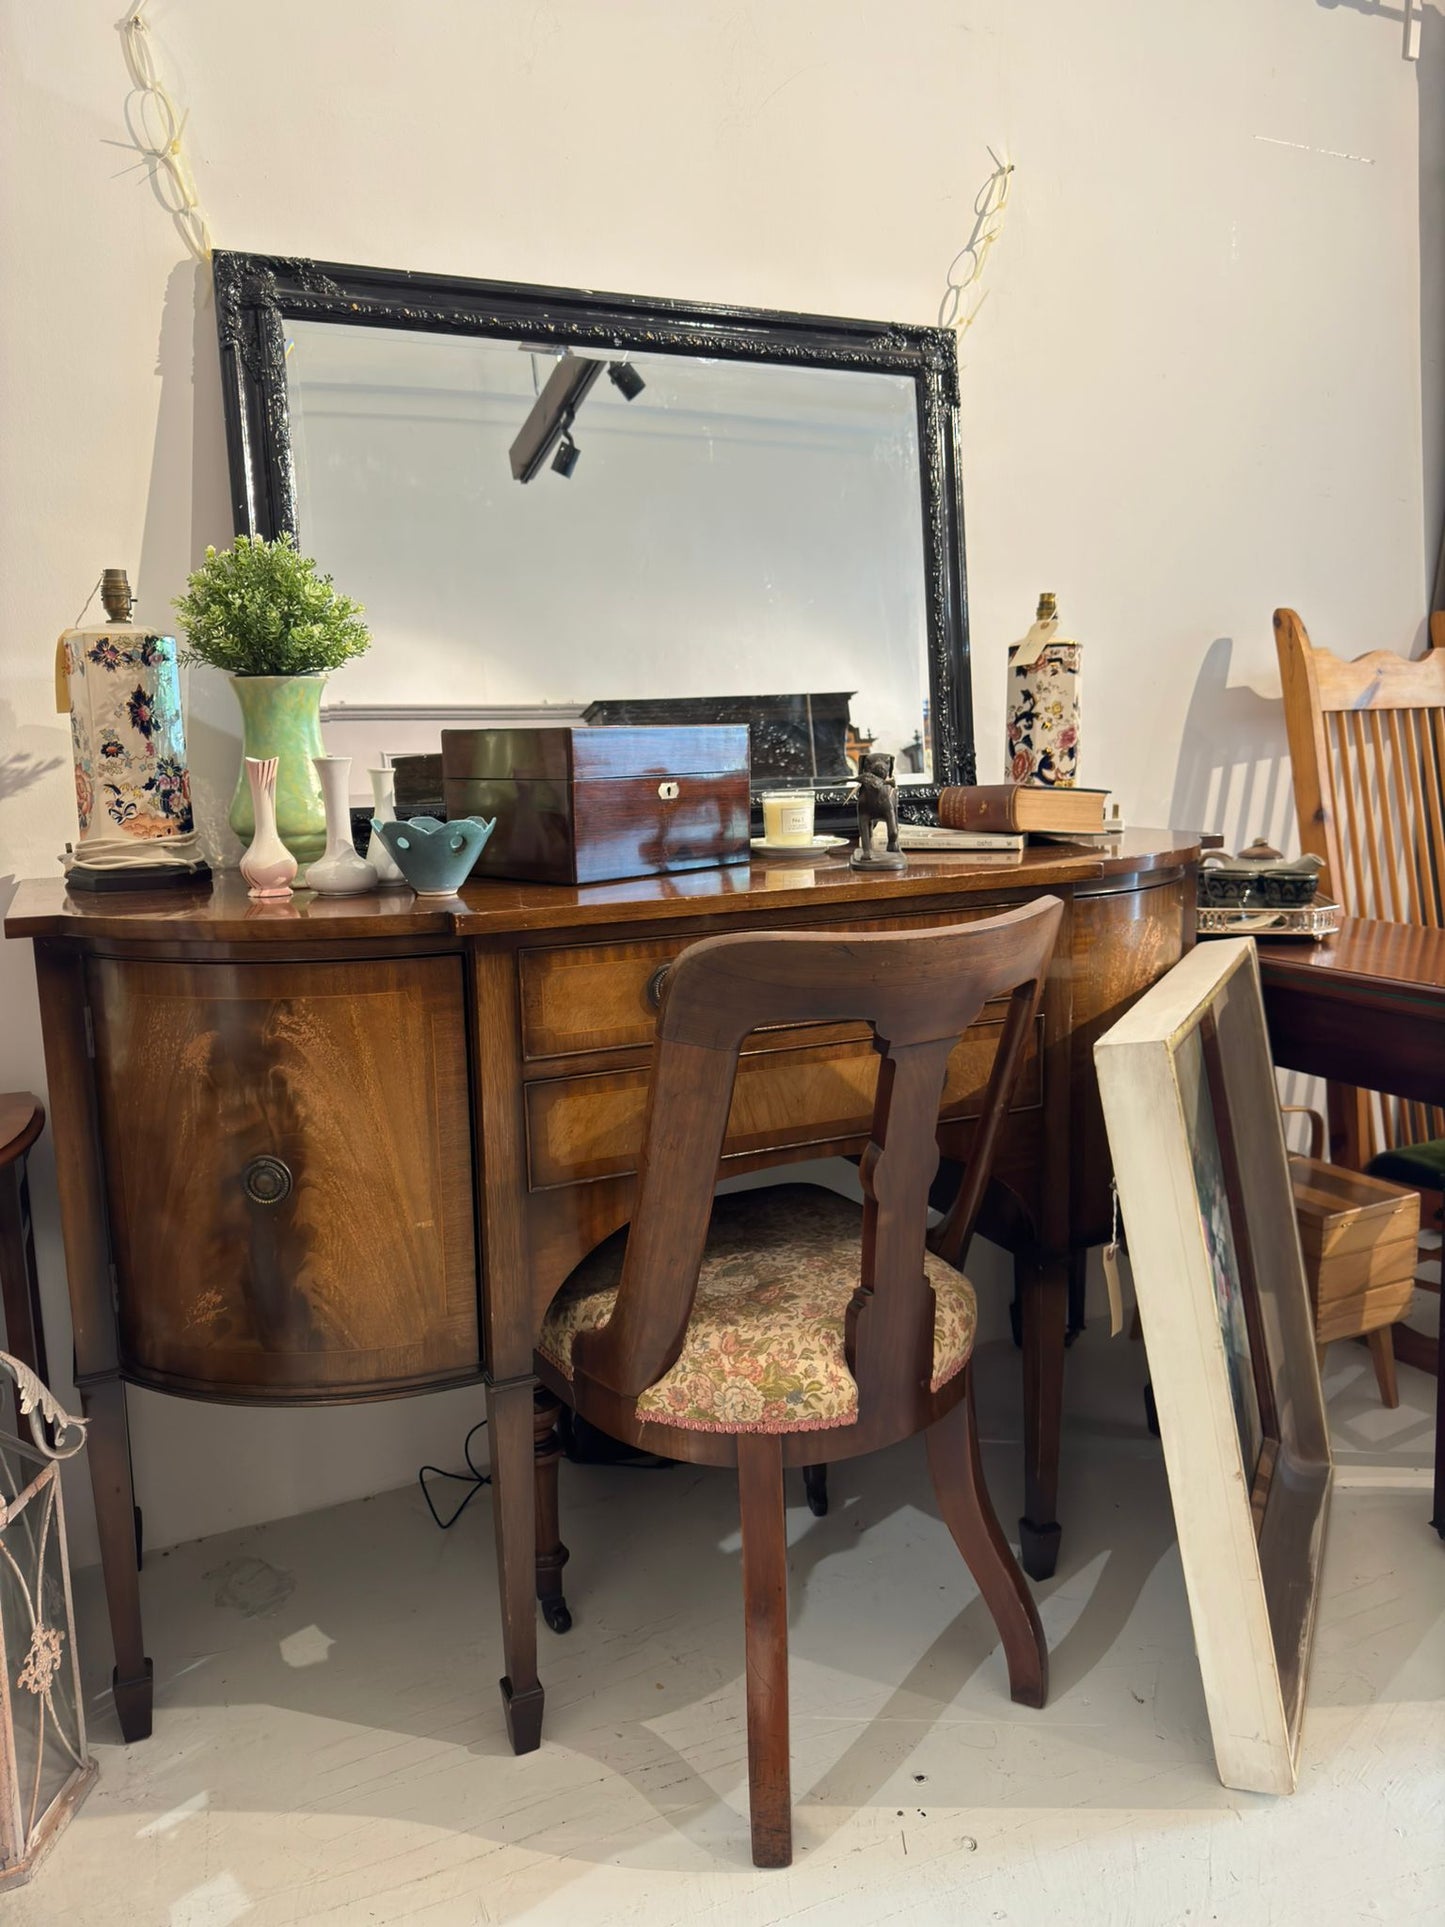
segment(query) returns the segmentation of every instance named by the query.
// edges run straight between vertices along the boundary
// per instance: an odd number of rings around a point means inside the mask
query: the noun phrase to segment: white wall
[[[1269,612],[1282,600],[1301,608],[1320,642],[1414,647],[1424,612],[1417,82],[1390,17],[1290,0],[1147,7],[1138,0],[891,0],[614,1],[248,0],[246,6],[151,0],[155,50],[177,98],[216,242],[236,248],[846,314],[931,320],[993,145],[1018,164],[1005,230],[988,263],[988,301],[963,346],[968,559],[983,770],[1000,757],[1003,652],[1048,586],[1088,650],[1084,774],[1115,786],[1133,820],[1280,829],[1288,812]],[[126,146],[117,0],[0,0],[0,424],[0,876],[47,874],[72,823],[67,735],[52,712],[51,647],[104,565],[127,564],[157,618],[206,544],[230,534],[212,316],[204,283]],[[406,1479],[425,1453],[451,1459],[475,1398],[456,1394],[354,1413],[256,1415],[135,1396],[136,1469],[155,1544]],[[0,949],[0,1084],[44,1086],[29,956],[17,944]],[[231,694],[204,674],[191,687],[193,763],[213,824],[223,811],[238,748]],[[50,1156],[40,1152],[35,1181],[53,1351],[68,1355]]]

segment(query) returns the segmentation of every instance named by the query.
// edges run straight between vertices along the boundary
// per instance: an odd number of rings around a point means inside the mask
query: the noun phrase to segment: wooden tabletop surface
[[[0,1167],[7,1165],[30,1148],[42,1131],[46,1115],[38,1099],[28,1092],[0,1093]]]
[[[252,900],[238,871],[219,872],[211,885],[154,892],[69,892],[62,879],[28,880],[19,884],[4,924],[6,936],[159,937],[275,942],[284,935],[299,941],[454,935],[483,937],[525,930],[614,923],[632,914],[641,919],[755,915],[760,902],[814,911],[826,904],[878,901],[879,875],[853,872],[844,859],[784,860],[775,858],[670,875],[580,886],[486,880],[467,883],[458,897],[419,899],[407,888],[391,888],[356,897],[322,898],[301,890],[290,900]],[[909,853],[907,871],[886,877],[886,895],[899,898],[1082,885],[1193,864],[1199,855],[1199,838],[1191,834],[1140,828],[1098,847],[1034,842],[1019,853]]]
[[[1266,985],[1304,989],[1313,994],[1360,998],[1398,995],[1414,1003],[1440,1004],[1445,1011],[1445,930],[1417,925],[1361,919],[1345,919],[1337,935],[1317,943],[1284,940],[1262,941],[1257,945],[1261,970]]]

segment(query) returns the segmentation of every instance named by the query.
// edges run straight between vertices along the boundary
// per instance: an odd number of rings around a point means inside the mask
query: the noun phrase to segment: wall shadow
[[[1415,63],[1418,94],[1418,201],[1420,289],[1420,370],[1421,378],[1424,548],[1428,607],[1445,609],[1445,13],[1439,0],[1415,0],[1420,49]],[[1315,0],[1327,12],[1344,8],[1389,23],[1396,38],[1396,58],[1404,58],[1405,8],[1401,0]]]
[[[1421,373],[1424,530],[1428,582],[1433,584],[1430,608],[1445,609],[1445,15],[1436,4],[1422,9],[1420,55],[1416,70],[1419,95],[1419,197]]]
[[[171,604],[210,543],[222,547],[232,538],[213,290],[208,264],[179,261],[168,278],[160,323],[155,368],[160,390],[138,575],[143,619],[159,629],[174,631]],[[239,762],[240,722],[223,677],[208,669],[186,670],[187,755],[192,773],[198,832],[209,856],[235,849],[225,818]]]
[[[1261,835],[1288,851],[1298,845],[1282,698],[1229,682],[1234,640],[1224,636],[1211,643],[1202,661],[1183,725],[1169,820],[1177,828],[1221,833],[1231,852]]]

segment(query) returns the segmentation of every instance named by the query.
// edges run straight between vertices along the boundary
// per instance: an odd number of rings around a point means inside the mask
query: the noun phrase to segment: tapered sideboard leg
[[[1022,1255],[1015,1260],[1020,1300],[1023,1348],[1025,1461],[1025,1512],[1020,1521],[1021,1563],[1031,1579],[1048,1579],[1056,1569],[1062,1530],[1056,1518],[1061,1437],[1063,1375],[1070,1267],[1067,1258],[1040,1261]]]
[[[87,1454],[93,1487],[105,1590],[115,1652],[114,1697],[123,1737],[129,1744],[151,1736],[153,1663],[144,1655],[135,1531],[135,1508],[123,1383],[114,1375],[81,1384],[82,1403],[89,1422]]]
[[[134,1497],[117,1324],[115,1272],[112,1266],[92,1071],[92,1041],[85,959],[68,945],[41,940],[34,946],[74,1343],[75,1381],[90,1425],[87,1455],[92,1482],[104,1580],[115,1651],[114,1694],[122,1732],[127,1743],[145,1739],[152,1731],[152,1667],[143,1650]]]
[[[514,1753],[532,1752],[540,1744],[544,1699],[537,1669],[536,1532],[534,1485],[534,1378],[525,1377],[487,1386],[493,1509],[506,1674],[500,1683],[508,1732]]]

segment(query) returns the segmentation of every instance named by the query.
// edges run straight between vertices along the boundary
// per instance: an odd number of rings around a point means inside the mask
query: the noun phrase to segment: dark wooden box
[[[442,730],[443,787],[447,817],[497,817],[497,827],[481,854],[474,875],[580,884],[745,862],[750,854],[749,732],[745,726],[590,727],[578,724],[540,727]]]

